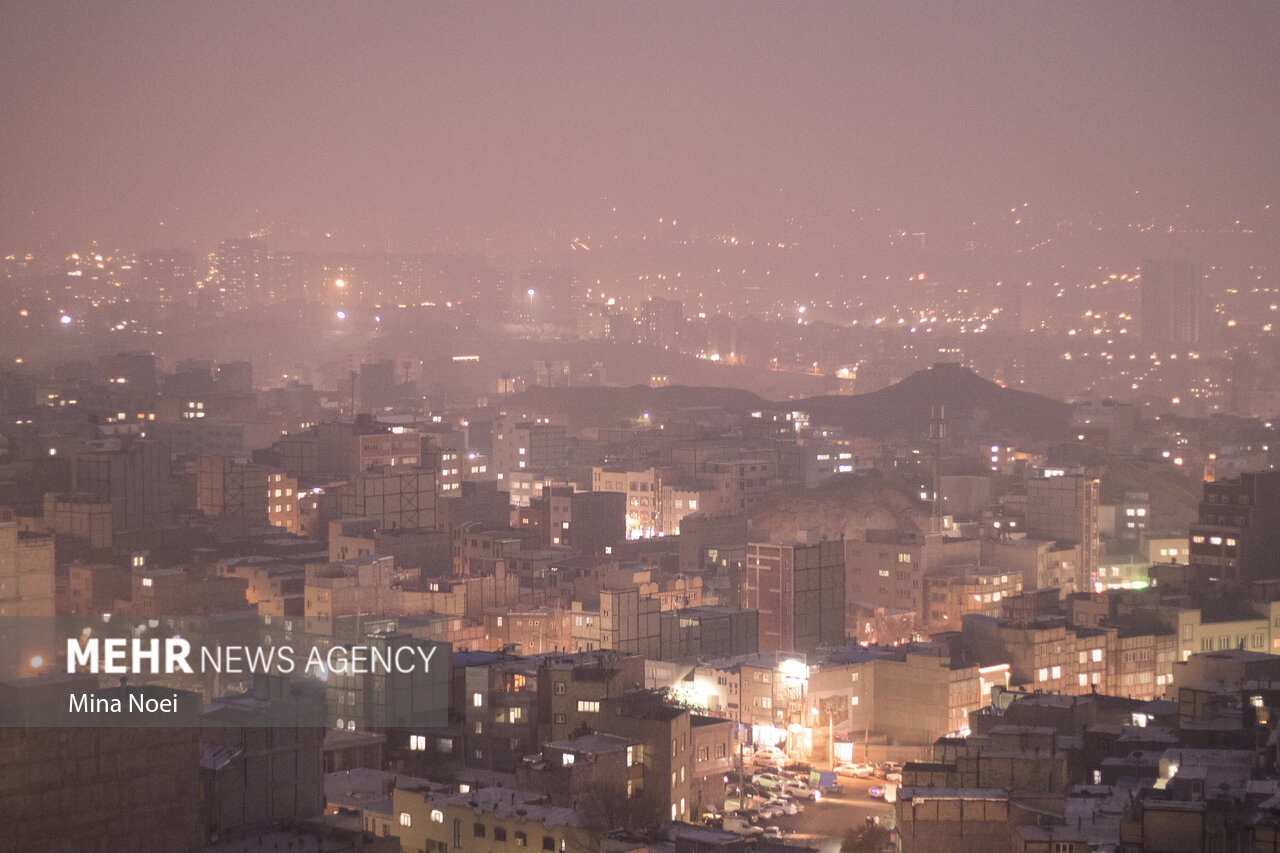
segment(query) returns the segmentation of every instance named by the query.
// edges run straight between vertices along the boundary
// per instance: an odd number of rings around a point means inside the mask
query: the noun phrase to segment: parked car
[[[868,790],[868,796],[874,799],[884,799],[886,792],[885,786],[873,785]]]
[[[837,775],[854,777],[859,778],[866,778],[873,775],[876,769],[871,763],[845,763],[837,765],[834,769]]]
[[[775,774],[767,772],[758,772],[752,778],[752,782],[757,786],[764,789],[777,791],[783,787],[785,780]]]
[[[787,758],[781,755],[765,754],[756,754],[752,760],[752,765],[759,767],[765,767],[773,769],[780,770],[787,764]]]
[[[788,796],[784,796],[777,800],[778,806],[783,809],[784,813],[788,815],[795,815],[804,811],[804,805],[796,800]]]
[[[817,802],[821,797],[821,791],[811,788],[803,782],[794,781],[786,783],[783,787],[784,793],[797,799],[807,800]]]
[[[780,802],[775,801],[764,805],[758,811],[762,820],[771,820],[785,815],[786,811]]]
[[[723,829],[741,835],[751,837],[757,837],[762,835],[764,830],[760,827],[751,825],[746,819],[735,814],[726,816],[723,823]]]
[[[880,764],[878,768],[879,772],[877,775],[886,776],[891,773],[901,773],[903,769],[903,763],[895,761],[885,761]]]
[[[763,829],[763,831],[760,837],[768,839],[779,839],[783,837],[783,830],[776,826],[768,826]]]
[[[793,815],[798,813],[797,802],[786,797],[779,797],[772,805],[781,811],[785,815]]]

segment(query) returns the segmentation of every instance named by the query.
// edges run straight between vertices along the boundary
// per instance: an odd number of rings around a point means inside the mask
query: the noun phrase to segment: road
[[[883,786],[883,780],[840,778],[845,790],[840,794],[827,796],[817,803],[805,803],[805,812],[792,816],[781,816],[768,822],[786,831],[785,839],[802,840],[826,853],[837,853],[844,835],[848,830],[862,826],[868,816],[879,818],[882,824],[891,828],[893,824],[893,806],[878,799],[872,799],[867,792],[874,783]]]

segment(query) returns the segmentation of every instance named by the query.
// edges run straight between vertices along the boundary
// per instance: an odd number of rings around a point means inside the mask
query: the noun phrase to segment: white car
[[[804,810],[804,805],[788,797],[784,797],[776,801],[778,805],[786,815],[796,815]]]
[[[759,808],[760,820],[770,820],[787,814],[785,809],[779,802],[775,801],[764,805]]]
[[[742,818],[737,816],[726,816],[722,826],[726,831],[733,832],[740,835],[751,837],[756,837],[763,834],[762,828],[752,825]]]
[[[818,790],[811,788],[805,783],[796,781],[792,781],[785,784],[782,791],[787,795],[797,799],[815,801],[815,802],[821,798],[821,794]]]
[[[783,836],[783,830],[776,826],[769,826],[765,827],[761,836],[762,838],[773,839],[781,839]]]
[[[767,754],[758,754],[753,757],[752,762],[754,766],[775,769],[780,769],[787,765],[787,758],[783,755]]]
[[[858,778],[866,778],[871,777],[874,773],[876,768],[871,763],[846,763],[837,765],[834,769],[835,773],[840,776],[850,776]]]

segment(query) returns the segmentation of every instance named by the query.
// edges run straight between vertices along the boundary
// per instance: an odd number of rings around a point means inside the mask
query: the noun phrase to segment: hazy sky
[[[273,244],[344,247],[427,248],[449,242],[473,249],[530,239],[551,229],[601,231],[674,216],[708,233],[748,220],[778,221],[880,208],[914,227],[944,230],[1027,201],[1062,218],[1120,211],[1166,217],[1190,208],[1207,221],[1267,219],[1264,204],[1279,203],[1280,3],[1250,3],[618,3],[22,2],[7,0],[0,16],[0,249],[99,237],[116,246],[209,245],[221,238],[271,227]]]

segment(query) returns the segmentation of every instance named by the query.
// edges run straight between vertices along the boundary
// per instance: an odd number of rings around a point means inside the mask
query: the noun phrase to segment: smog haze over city
[[[759,836],[826,853],[1171,850],[1272,848],[1280,829],[1280,170],[1280,4],[1269,2],[368,2],[6,2],[0,19],[0,851],[445,851],[525,845],[555,852],[711,850],[750,853]]]
[[[1087,264],[1094,240],[1133,253],[1138,232],[1274,234],[1277,69],[1271,60],[1280,25],[1268,4],[983,4],[931,4],[640,3],[636,4],[313,4],[14,4],[4,11],[4,204],[0,221],[6,251],[78,249],[86,240],[137,251],[158,246],[205,251],[225,237],[264,233],[273,249],[477,253],[518,265],[543,256],[565,261],[576,237],[605,255],[591,264],[625,284],[645,258],[644,236],[662,251],[740,231],[739,240],[798,245],[777,262],[826,266],[830,276],[859,272],[859,261],[883,263],[893,233],[924,233],[945,258],[970,244],[1001,255],[1030,252],[1044,241],[1065,242],[1059,262]]]

